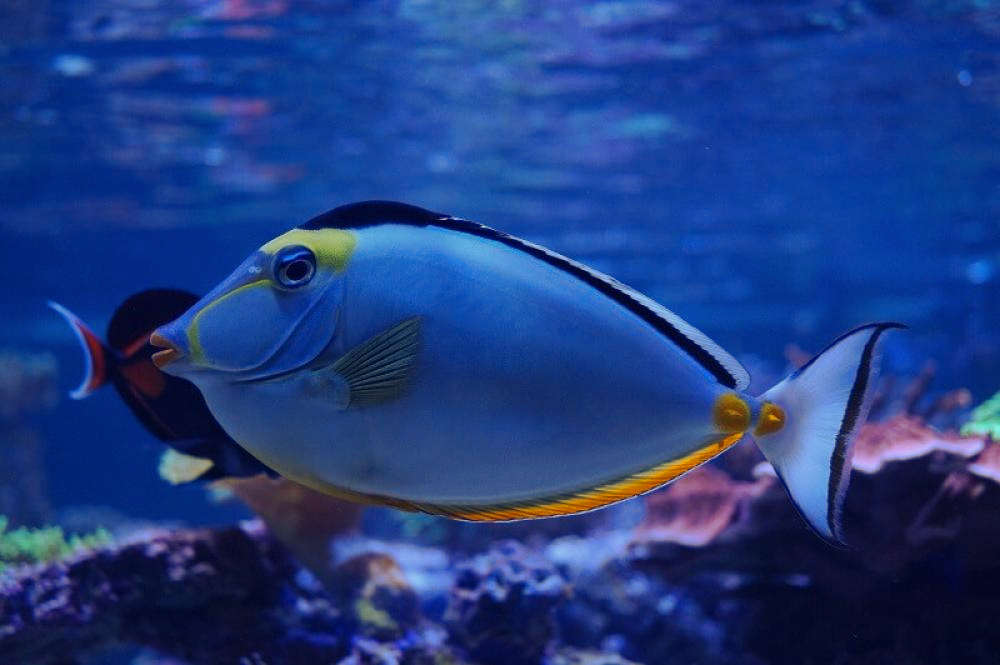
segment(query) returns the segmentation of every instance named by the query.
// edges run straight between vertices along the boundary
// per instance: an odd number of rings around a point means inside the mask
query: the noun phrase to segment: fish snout
[[[166,337],[158,330],[152,333],[149,339],[149,343],[153,346],[163,349],[154,353],[151,357],[152,362],[159,368],[162,369],[168,364],[184,356],[184,351],[177,345]]]

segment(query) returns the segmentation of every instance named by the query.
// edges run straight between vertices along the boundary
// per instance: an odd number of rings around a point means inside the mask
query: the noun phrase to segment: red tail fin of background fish
[[[77,337],[83,350],[85,359],[85,372],[83,380],[78,388],[70,392],[70,396],[74,399],[84,399],[106,383],[108,375],[107,368],[109,360],[113,360],[112,354],[97,335],[78,317],[64,307],[55,302],[49,301],[49,306],[62,315],[73,330]]]
[[[64,317],[76,334],[84,353],[85,371],[81,384],[69,394],[75,399],[82,399],[111,382],[132,412],[152,434],[179,452],[211,460],[213,464],[197,477],[202,480],[230,476],[246,476],[273,472],[251,456],[228,436],[212,415],[197,388],[189,382],[163,373],[150,360],[156,349],[149,344],[149,336],[157,327],[178,317],[199,299],[196,295],[180,290],[154,289],[138,293],[128,298],[115,312],[108,327],[106,343],[79,318],[59,303],[49,302],[50,306]]]

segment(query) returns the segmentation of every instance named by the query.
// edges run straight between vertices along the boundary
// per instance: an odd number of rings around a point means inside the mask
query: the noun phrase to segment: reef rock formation
[[[90,551],[44,567],[22,569],[0,581],[0,661],[14,663],[72,663],[68,655],[122,641],[146,645],[196,663],[238,662],[255,654],[270,663],[277,647],[289,654],[310,654],[319,659],[325,652],[305,636],[295,639],[294,625],[283,626],[284,617],[273,614],[282,604],[283,591],[294,581],[295,567],[286,553],[259,528],[233,528],[221,530],[155,532],[134,543]],[[311,598],[300,586],[294,589],[303,603]],[[293,621],[303,622],[303,614],[289,613]],[[324,613],[309,611],[310,619]]]
[[[455,583],[444,619],[455,642],[465,648],[476,661],[491,665],[539,662],[546,646],[555,634],[555,624],[551,611],[569,590],[565,581],[548,560],[514,541],[506,541],[486,552],[458,565]]]
[[[215,488],[232,493],[263,519],[275,536],[292,550],[297,559],[325,582],[331,574],[330,543],[334,537],[354,531],[359,523],[363,506],[324,494],[283,478],[270,478],[262,475],[248,478],[230,478],[217,483]]]
[[[325,588],[299,565],[258,521],[236,527],[221,529],[150,531],[132,542],[81,552],[49,565],[22,567],[0,577],[0,662],[25,664],[81,663],[88,652],[123,642],[149,647],[194,665],[229,663],[303,664],[308,663],[380,664],[462,662],[442,645],[444,630],[422,619],[416,597],[395,562],[384,554],[357,557],[334,569],[334,583]]]

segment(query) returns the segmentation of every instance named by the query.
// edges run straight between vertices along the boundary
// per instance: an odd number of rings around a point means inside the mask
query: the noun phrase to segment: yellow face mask
[[[248,258],[225,280],[181,317],[157,330],[158,339],[173,347],[170,361],[162,366],[166,372],[177,374],[197,370],[212,370],[228,373],[232,379],[241,381],[262,379],[293,370],[312,362],[328,345],[336,329],[336,322],[343,295],[342,273],[346,269],[355,246],[354,233],[333,229],[311,230],[295,229],[269,242]]]

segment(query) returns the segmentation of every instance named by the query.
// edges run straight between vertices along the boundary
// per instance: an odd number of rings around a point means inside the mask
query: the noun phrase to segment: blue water
[[[151,285],[205,291],[260,242],[326,208],[367,197],[397,199],[471,218],[529,238],[602,269],[675,309],[736,353],[778,362],[788,341],[813,349],[860,321],[892,318],[910,323],[913,357],[939,357],[946,381],[968,385],[983,396],[997,386],[997,272],[1000,261],[997,25],[991,13],[972,4],[794,2],[705,7],[703,3],[629,2],[510,4],[394,2],[322,4],[217,2],[137,4],[57,2],[4,9],[0,143],[0,263],[6,295],[0,306],[0,345],[57,353],[63,388],[72,386],[81,368],[73,340],[43,301],[54,298],[100,330],[124,296]],[[143,435],[109,393],[81,404],[63,401],[45,422],[55,503],[106,502],[197,520],[203,509],[156,485]]]
[[[1000,7],[986,0],[725,2],[626,0],[596,2],[374,1],[211,0],[130,2],[6,2],[0,15],[0,348],[55,355],[60,393],[73,389],[83,370],[75,340],[45,300],[62,302],[101,332],[119,302],[143,287],[174,286],[204,293],[260,243],[330,207],[366,198],[395,199],[473,219],[541,243],[617,277],[679,313],[752,367],[781,371],[788,343],[816,351],[841,332],[869,320],[900,320],[912,328],[886,352],[889,370],[913,374],[928,357],[937,360],[940,388],[968,387],[979,401],[1000,386]],[[27,416],[42,437],[51,516],[78,505],[109,506],[133,518],[218,524],[247,514],[236,506],[210,504],[199,487],[171,488],[156,478],[159,447],[108,390],[79,403],[64,398]]]

